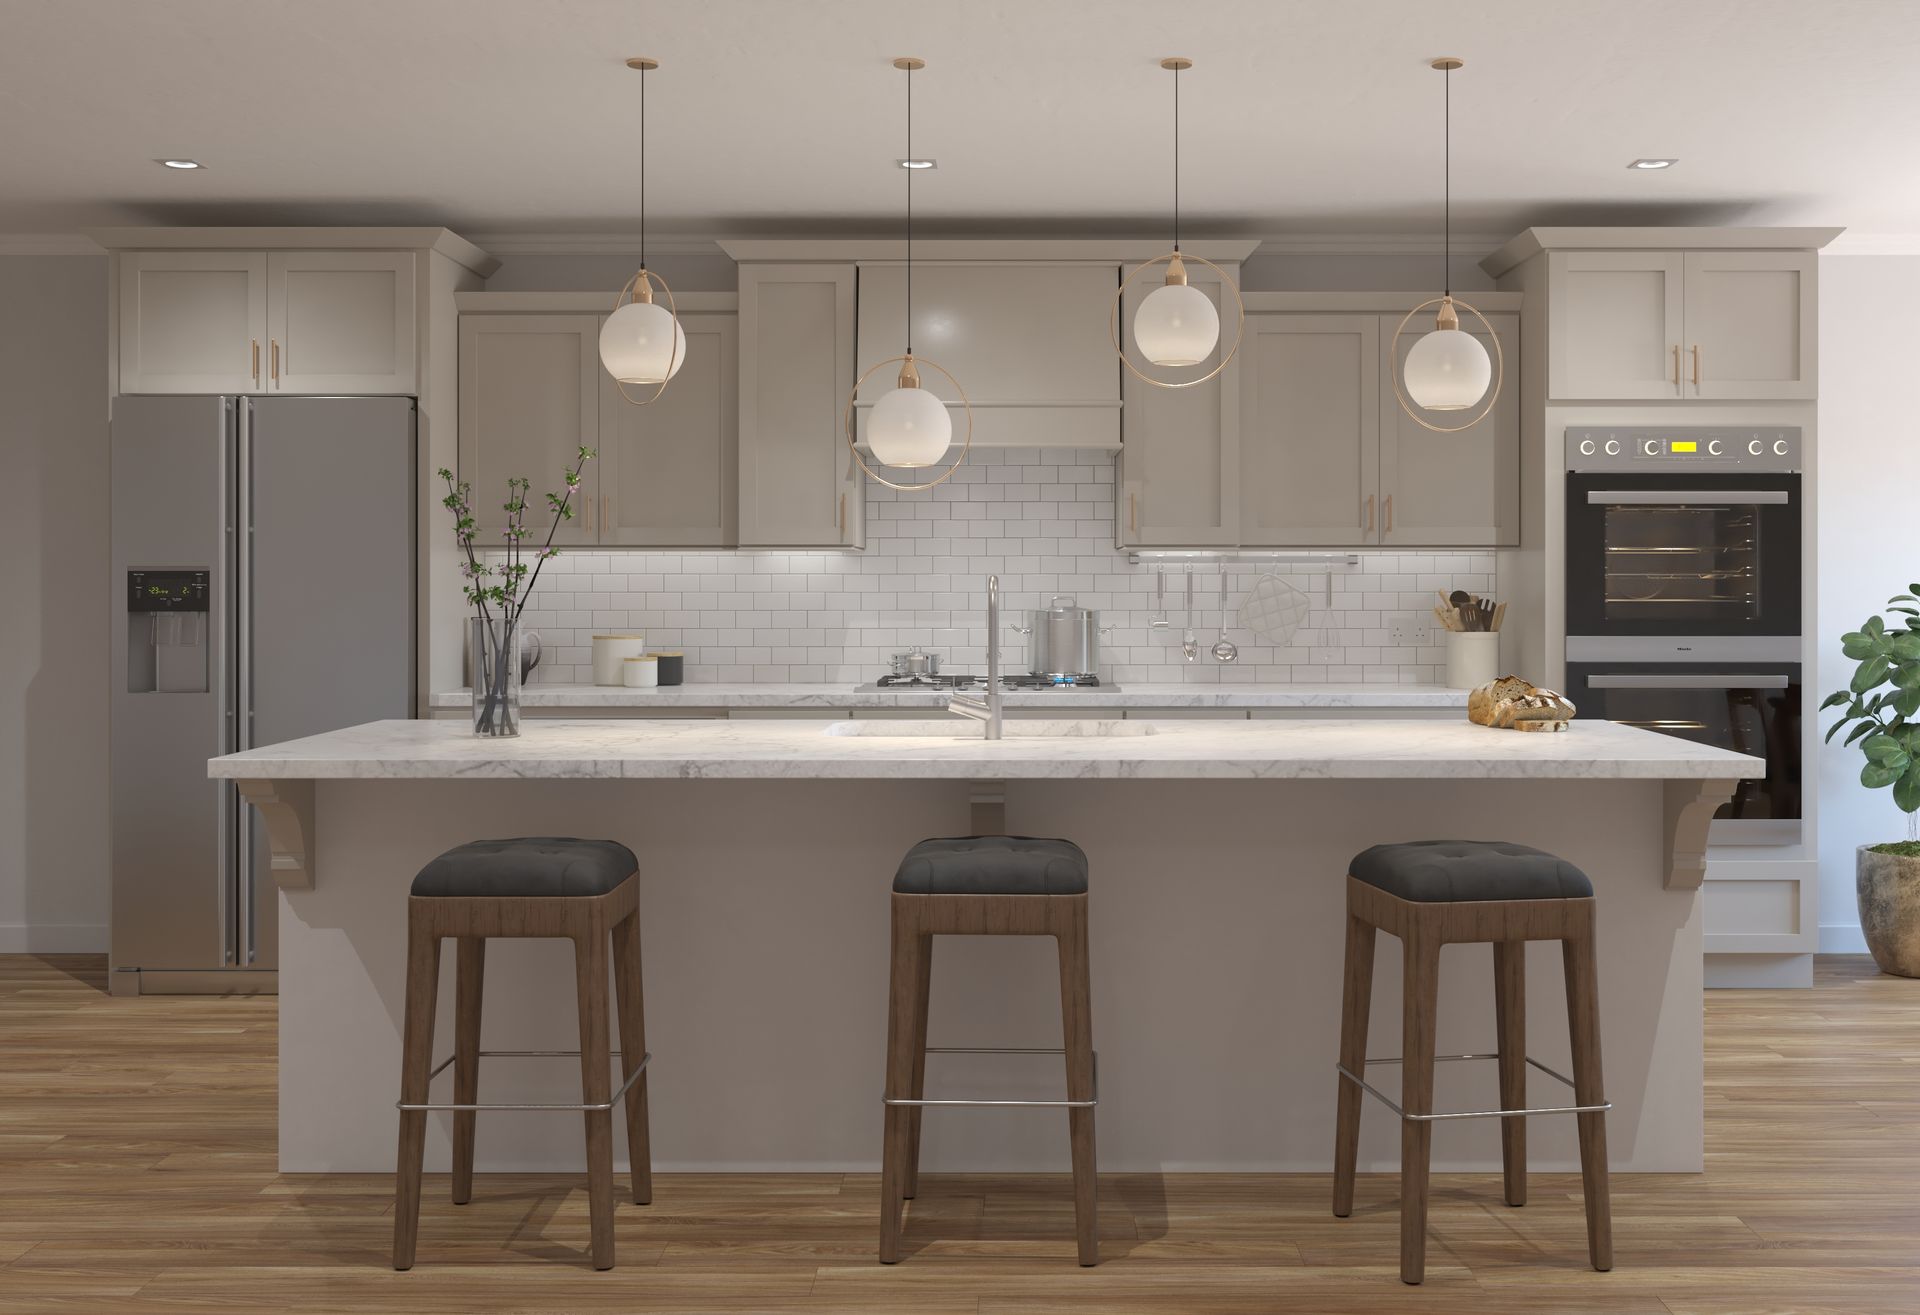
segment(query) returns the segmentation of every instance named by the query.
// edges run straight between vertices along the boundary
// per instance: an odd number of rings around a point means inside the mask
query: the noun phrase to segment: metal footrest
[[[495,1111],[532,1111],[607,1112],[617,1107],[633,1084],[646,1071],[651,1058],[650,1052],[645,1052],[632,1074],[627,1076],[607,1102],[595,1104],[573,1103],[416,1103],[396,1102],[395,1109],[405,1112],[438,1111],[472,1112]],[[476,1053],[479,1058],[509,1057],[514,1058],[580,1058],[580,1051],[497,1051],[481,1050]],[[457,1055],[450,1055],[431,1070],[428,1076],[429,1083],[455,1062]],[[620,1058],[622,1051],[609,1051],[610,1057]]]
[[[1093,1098],[1085,1100],[916,1099],[883,1097],[883,1106],[920,1107],[1064,1108],[1069,1109],[1094,1108],[1098,1103],[1098,1054],[1095,1050],[1091,1055]],[[1066,1055],[1064,1049],[1055,1048],[955,1047],[927,1047],[924,1054],[989,1054]]]
[[[1550,1114],[1577,1114],[1606,1112],[1612,1108],[1611,1101],[1588,1105],[1413,1114],[1407,1113],[1402,1106],[1338,1062],[1335,1067],[1340,1075],[1380,1101],[1404,1121],[1417,1122],[1486,1118],[1506,1118]],[[1524,1062],[1569,1087],[1575,1087],[1573,1080],[1527,1055]],[[1497,1060],[1501,1057],[1496,1054],[1435,1055],[1436,1062]],[[1365,1060],[1366,1064],[1404,1064],[1403,1056]]]

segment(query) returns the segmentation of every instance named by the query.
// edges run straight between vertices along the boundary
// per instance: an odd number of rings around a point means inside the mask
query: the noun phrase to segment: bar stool
[[[407,1270],[414,1264],[427,1111],[453,1110],[452,1201],[465,1205],[471,1198],[476,1112],[490,1110],[584,1111],[593,1266],[602,1271],[614,1267],[612,1111],[624,1098],[634,1202],[647,1205],[651,1191],[638,909],[638,864],[632,852],[617,842],[538,837],[472,842],[447,851],[425,865],[412,884],[408,907],[408,953],[394,1231],[394,1269]],[[564,937],[574,941],[580,1049],[576,1051],[484,1051],[479,1048],[486,939],[492,937]],[[493,1056],[581,1058],[583,1095],[580,1104],[478,1104],[478,1060]],[[458,942],[454,1050],[436,1066],[431,1060],[442,939]],[[610,937],[621,1050],[609,1051],[607,979]],[[430,1079],[451,1065],[454,1069],[454,1102],[429,1103]],[[612,1054],[623,1057],[623,1082],[610,1093]]]
[[[1098,1261],[1094,1108],[1097,1104],[1097,1073],[1091,1037],[1087,915],[1088,865],[1083,851],[1066,840],[985,836],[922,841],[906,853],[893,882],[890,986],[879,1260],[890,1265],[898,1261],[904,1201],[916,1196],[922,1111],[930,1107],[976,1106],[1068,1109],[1080,1265],[1091,1266]],[[1039,935],[1055,937],[1058,946],[1064,1049],[928,1048],[926,1035],[934,935]],[[925,1099],[925,1056],[930,1053],[1055,1053],[1064,1055],[1067,1099],[1056,1101]]]
[[[1526,1115],[1571,1113],[1577,1116],[1590,1260],[1596,1271],[1612,1269],[1608,1166],[1602,1089],[1593,889],[1588,877],[1566,861],[1528,846],[1499,842],[1428,841],[1374,846],[1353,859],[1347,883],[1347,926],[1338,1094],[1333,1213],[1344,1218],[1352,1212],[1362,1093],[1372,1094],[1402,1119],[1401,1278],[1410,1285],[1423,1280],[1431,1133],[1436,1120],[1500,1117],[1506,1200],[1513,1207],[1526,1202]],[[1498,1045],[1494,1054],[1434,1055],[1439,952],[1443,943],[1492,943]],[[1562,942],[1573,1072],[1567,1078],[1525,1054],[1524,950],[1529,939]],[[1366,1059],[1376,931],[1381,929],[1401,939],[1404,959],[1403,1049],[1398,1059]],[[1457,1113],[1432,1112],[1435,1060],[1498,1060],[1500,1109]],[[1573,1088],[1573,1105],[1524,1109],[1528,1065]],[[1367,1064],[1398,1064],[1402,1071],[1401,1099],[1397,1104],[1365,1080],[1364,1069]]]

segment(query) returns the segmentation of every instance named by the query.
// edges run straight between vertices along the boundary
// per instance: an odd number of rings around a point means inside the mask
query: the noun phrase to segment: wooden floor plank
[[[1074,1264],[1072,1193],[1065,1175],[929,1175],[907,1213],[904,1262],[877,1265],[877,1174],[657,1175],[654,1206],[618,1209],[616,1270],[591,1270],[584,1182],[571,1175],[481,1175],[472,1205],[452,1207],[444,1175],[428,1179],[418,1266],[404,1275],[388,1268],[393,1188],[387,1175],[282,1176],[275,1171],[275,1003],[271,997],[109,997],[98,957],[0,957],[0,1315],[22,1312],[653,1311],[964,1315],[1349,1315],[1356,1311],[1434,1315],[1913,1315],[1920,1310],[1920,983],[1880,976],[1866,959],[1821,959],[1814,990],[1713,992],[1707,996],[1707,1174],[1616,1176],[1613,1197],[1618,1269],[1605,1275],[1587,1269],[1577,1175],[1537,1174],[1524,1210],[1502,1205],[1497,1175],[1438,1175],[1433,1182],[1428,1282],[1416,1289],[1399,1283],[1395,1182],[1364,1176],[1352,1219],[1332,1218],[1328,1175],[1107,1175],[1100,1183],[1102,1265],[1087,1271]]]

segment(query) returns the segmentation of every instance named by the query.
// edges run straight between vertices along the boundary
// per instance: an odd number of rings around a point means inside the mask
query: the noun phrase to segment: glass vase
[[[476,617],[471,620],[472,700],[472,720],[474,735],[494,737],[516,736],[520,733],[522,669],[521,662],[521,636],[519,624],[501,618],[487,619]]]

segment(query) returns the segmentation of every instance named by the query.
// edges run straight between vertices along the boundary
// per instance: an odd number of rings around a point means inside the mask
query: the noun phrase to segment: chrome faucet
[[[1002,738],[1002,698],[1000,636],[1000,592],[997,576],[989,576],[987,583],[987,687],[983,698],[957,693],[950,695],[947,711],[980,721],[984,724],[984,739],[997,740]]]

